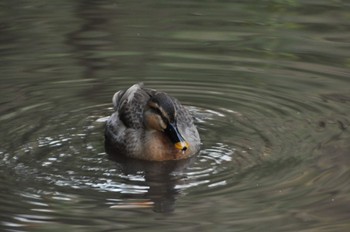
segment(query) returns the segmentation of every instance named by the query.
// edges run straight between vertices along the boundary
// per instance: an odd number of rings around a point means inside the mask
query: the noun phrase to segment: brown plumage
[[[158,160],[156,161],[183,159],[187,158],[198,152],[200,145],[200,140],[198,132],[193,123],[192,117],[187,109],[176,99],[163,92],[159,92],[155,90],[144,88],[142,84],[135,84],[125,91],[118,91],[113,97],[113,103],[115,111],[106,123],[105,137],[107,142],[116,152],[129,157],[147,160]]]

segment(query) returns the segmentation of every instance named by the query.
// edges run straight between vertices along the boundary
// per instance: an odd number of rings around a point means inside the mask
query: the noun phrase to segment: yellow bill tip
[[[184,151],[188,149],[189,148],[189,144],[185,141],[183,141],[175,143],[175,147],[176,149]]]

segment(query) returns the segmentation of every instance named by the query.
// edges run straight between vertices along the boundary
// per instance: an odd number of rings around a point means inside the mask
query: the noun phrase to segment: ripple
[[[10,196],[3,197],[0,204],[13,216],[3,221],[3,225],[13,228],[36,224],[50,224],[58,219],[66,222],[67,216],[61,208],[66,206],[80,212],[78,217],[73,211],[70,216],[75,220],[86,219],[87,215],[78,208],[90,211],[98,207],[104,210],[117,210],[130,215],[145,216],[137,210],[151,209],[157,212],[167,213],[176,211],[184,214],[184,209],[196,203],[192,210],[203,210],[197,214],[207,218],[207,210],[219,208],[231,213],[238,223],[244,223],[253,214],[260,222],[283,218],[269,209],[282,211],[295,222],[307,218],[319,219],[310,215],[315,214],[322,218],[322,213],[317,214],[318,205],[328,203],[337,204],[337,200],[344,202],[348,199],[345,185],[348,175],[345,152],[347,148],[346,142],[338,143],[349,139],[348,130],[350,123],[348,118],[349,102],[347,70],[339,67],[309,62],[246,57],[239,54],[215,55],[208,49],[196,54],[191,51],[172,52],[164,50],[154,53],[161,60],[154,65],[157,69],[176,70],[176,77],[171,71],[140,78],[148,87],[165,91],[176,97],[187,106],[193,115],[202,140],[201,152],[192,159],[180,162],[151,163],[133,160],[123,161],[114,159],[105,151],[103,134],[104,124],[113,111],[110,101],[114,91],[126,88],[141,80],[127,76],[112,76],[103,81],[96,78],[69,80],[51,80],[48,86],[39,84],[36,88],[24,86],[21,90],[25,99],[35,96],[24,105],[5,107],[0,117],[2,134],[4,145],[0,151],[2,161],[0,174],[5,176],[0,183],[16,192],[15,197],[26,199],[19,203]],[[108,53],[95,56],[139,56],[142,52]],[[175,214],[179,221],[187,222],[187,218],[182,218]],[[23,213],[14,212],[12,208],[23,209]],[[338,214],[345,215],[338,205]],[[305,213],[302,208],[307,208],[311,212]],[[227,41],[227,37],[214,42]],[[186,33],[178,38],[185,39]],[[293,202],[294,208],[288,202]]]
[[[101,1],[91,4],[43,4],[39,1],[23,1],[23,4],[11,5],[2,16],[0,51],[3,61],[0,65],[1,76],[0,121],[0,181],[1,229],[12,231],[57,230],[107,231],[150,228],[167,231],[185,230],[260,231],[264,228],[274,231],[346,231],[349,227],[349,136],[350,121],[348,17],[347,5],[340,1],[312,1],[308,2],[280,1],[261,2],[254,4],[224,1],[189,1],[155,4],[148,2],[134,4],[130,1],[108,3]],[[104,145],[104,124],[113,110],[110,101],[114,92],[142,81],[149,87],[165,91],[178,98],[192,112],[202,140],[201,149],[197,156],[185,161],[159,163],[117,159],[109,154]]]
[[[218,81],[201,83],[191,81],[185,82],[169,81],[153,86],[153,82],[145,83],[152,87],[164,90],[179,97],[188,107],[193,114],[201,135],[203,144],[202,149],[197,158],[192,164],[181,169],[178,175],[183,176],[183,180],[174,182],[175,189],[186,192],[195,187],[203,189],[203,195],[207,192],[206,186],[215,195],[215,188],[223,188],[239,175],[270,160],[289,159],[291,150],[295,153],[302,152],[305,147],[297,145],[304,139],[302,135],[304,127],[312,128],[304,117],[311,117],[323,110],[320,105],[312,106],[308,103],[295,96],[283,95],[283,91],[275,88],[273,92],[270,87],[258,89],[254,86],[245,86],[240,82],[229,84]],[[19,175],[31,176],[49,185],[53,184],[59,187],[78,189],[91,189],[100,192],[117,192],[121,194],[146,194],[149,189],[144,175],[146,170],[142,169],[132,175],[125,175],[121,170],[126,167],[106,162],[103,144],[103,128],[105,122],[112,111],[108,103],[74,109],[70,112],[52,115],[48,114],[50,124],[44,125],[29,135],[30,141],[18,147],[14,157],[8,154],[4,160],[17,171]],[[22,113],[34,113],[36,108],[43,105],[27,108]],[[47,112],[53,108],[46,104]],[[21,117],[21,113],[10,117]],[[307,141],[313,141],[312,137],[308,137]]]

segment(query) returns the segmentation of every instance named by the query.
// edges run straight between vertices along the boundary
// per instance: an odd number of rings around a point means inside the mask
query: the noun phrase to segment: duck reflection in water
[[[112,206],[112,208],[137,208],[152,207],[155,212],[166,213],[174,212],[176,199],[181,192],[182,191],[175,186],[183,184],[186,182],[186,170],[194,161],[196,157],[195,156],[188,159],[166,161],[160,162],[136,159],[126,157],[114,153],[113,148],[106,140],[105,146],[109,159],[115,162],[123,175],[128,176],[138,176],[143,175],[145,183],[140,183],[139,181],[127,180],[127,184],[134,185],[140,185],[149,187],[144,194],[135,194],[131,193],[127,194],[123,194],[123,202],[120,204]]]

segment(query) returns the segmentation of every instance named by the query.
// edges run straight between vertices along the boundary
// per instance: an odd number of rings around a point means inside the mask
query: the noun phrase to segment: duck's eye
[[[159,115],[162,116],[162,113],[159,108],[153,108],[154,112]]]
[[[150,128],[160,131],[164,131],[165,130],[167,126],[165,122],[163,120],[161,116],[153,112],[147,111],[146,110],[145,117],[145,125]]]
[[[166,116],[166,115],[163,114],[165,113],[158,108],[152,108],[153,112],[158,115],[159,115],[159,116],[161,120],[164,125],[168,124],[168,120]]]
[[[148,104],[150,108],[155,114],[162,115],[162,114],[160,110],[158,104],[152,101],[149,101]]]

